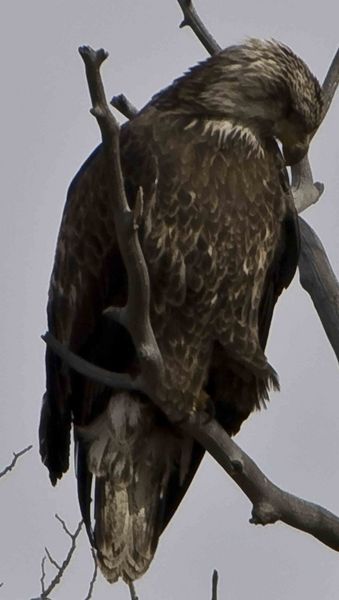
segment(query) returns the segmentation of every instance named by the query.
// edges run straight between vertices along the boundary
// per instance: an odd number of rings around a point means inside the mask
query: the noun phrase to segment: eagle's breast
[[[284,199],[278,186],[277,167],[265,147],[248,128],[242,128],[227,121],[221,121],[153,114],[152,123],[144,139],[149,139],[149,151],[154,160],[153,184],[143,180],[141,172],[139,184],[149,191],[145,201],[145,221],[142,233],[142,244],[149,270],[152,289],[151,317],[155,333],[168,373],[169,387],[176,389],[185,406],[193,404],[205,380],[215,340],[219,340],[233,357],[250,365],[266,365],[266,360],[258,340],[258,310],[267,271],[273,257],[285,208]],[[138,118],[131,123],[132,135],[138,135]],[[146,127],[144,118],[140,127]]]

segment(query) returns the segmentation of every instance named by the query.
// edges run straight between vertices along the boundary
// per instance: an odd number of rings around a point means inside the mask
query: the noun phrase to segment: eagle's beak
[[[312,138],[312,134],[308,134],[301,139],[296,140],[291,137],[283,141],[283,154],[287,165],[292,166],[296,164],[302,160],[308,151],[310,142]]]
[[[308,152],[309,143],[301,143],[299,144],[294,144],[290,146],[288,145],[283,145],[283,154],[287,165],[292,166],[300,162]]]

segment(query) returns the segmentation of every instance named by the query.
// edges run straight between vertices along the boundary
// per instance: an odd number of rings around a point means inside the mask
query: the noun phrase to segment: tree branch
[[[31,450],[33,446],[31,445],[30,445],[25,448],[17,453],[13,453],[13,459],[11,463],[7,466],[5,467],[3,471],[0,472],[0,478],[4,476],[9,472],[14,469],[15,466],[18,459],[26,453]]]
[[[320,240],[312,228],[300,217],[299,221],[301,240],[301,249],[299,261],[299,266],[300,282],[303,287],[310,295],[323,326],[329,341],[339,362],[339,283],[333,271],[323,246]]]
[[[47,548],[45,548],[46,554],[43,558],[41,564],[41,595],[39,596],[40,600],[47,600],[50,594],[60,582],[64,574],[70,563],[76,548],[76,543],[83,524],[82,520],[78,525],[76,531],[72,534],[68,529],[64,521],[56,513],[55,517],[61,524],[65,532],[71,540],[71,545],[66,557],[60,566],[52,557]],[[55,576],[47,587],[45,585],[45,581],[46,575],[45,568],[46,556],[57,572]],[[91,596],[87,596],[89,599]],[[31,600],[37,600],[36,598]]]
[[[186,26],[192,27],[191,28],[200,41],[207,51],[211,55],[218,53],[221,49],[219,45],[208,30],[198,15],[194,6],[192,0],[177,0],[182,10],[184,18],[180,25],[180,29]]]
[[[97,566],[97,562],[95,552],[92,547],[91,549],[92,557],[93,557],[94,567],[92,579],[91,579],[88,592],[84,600],[90,600],[92,597],[92,595],[97,576],[98,567]]]

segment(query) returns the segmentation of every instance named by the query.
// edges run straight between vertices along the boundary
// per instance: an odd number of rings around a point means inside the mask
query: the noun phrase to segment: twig
[[[129,588],[131,600],[139,600],[136,592],[135,587],[133,582],[132,582],[128,584],[129,586]]]
[[[211,55],[218,53],[222,49],[208,30],[198,15],[194,6],[192,0],[177,0],[183,12],[184,18],[180,25],[180,28],[187,26],[191,27],[193,31],[205,48]]]
[[[128,119],[132,119],[138,113],[138,109],[134,106],[124,94],[119,94],[121,95],[114,96],[111,100],[110,104],[115,108]]]
[[[300,281],[302,286],[310,295],[323,326],[329,341],[339,362],[339,283],[333,271],[323,246],[320,240],[314,231],[301,217],[299,221],[301,240],[301,249],[299,261],[299,265]]]
[[[88,592],[84,600],[90,600],[92,597],[92,595],[97,576],[97,570],[98,570],[96,557],[95,552],[92,547],[91,549],[94,565],[94,567],[92,579],[91,579]]]
[[[4,476],[15,467],[17,460],[23,455],[32,449],[33,445],[30,445],[25,448],[17,453],[13,453],[14,458],[13,459],[11,463],[7,466],[6,466],[4,470],[0,472],[0,478]]]
[[[68,529],[64,521],[56,513],[55,517],[61,524],[65,532],[71,538],[71,545],[66,557],[60,566],[52,557],[47,548],[45,548],[46,554],[43,558],[41,564],[41,570],[42,574],[40,579],[41,585],[41,591],[40,600],[47,600],[50,594],[60,582],[66,570],[70,563],[76,547],[76,543],[82,527],[83,521],[79,522],[76,531],[72,534]],[[45,569],[46,556],[55,568],[57,572],[55,576],[46,589],[45,585],[45,580],[46,576]]]
[[[213,571],[212,580],[212,595],[211,600],[217,600],[218,592],[217,594],[218,582],[218,571],[216,570]]]

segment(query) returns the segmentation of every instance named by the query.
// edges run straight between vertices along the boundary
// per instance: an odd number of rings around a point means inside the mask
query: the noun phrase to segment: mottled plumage
[[[278,388],[278,379],[264,352],[275,302],[294,275],[298,259],[298,226],[283,157],[275,139],[282,141],[284,157],[289,164],[304,156],[312,135],[320,120],[322,107],[320,86],[303,62],[286,47],[275,42],[250,41],[241,46],[233,46],[197,66],[153,98],[141,112],[121,129],[121,158],[128,200],[133,207],[139,185],[144,189],[144,213],[139,235],[151,278],[151,323],[164,360],[169,402],[187,412],[205,407],[208,397],[213,402],[216,417],[229,434],[235,434],[251,412],[266,403],[269,387]],[[161,533],[183,497],[203,456],[204,449],[174,428],[143,394],[112,391],[63,368],[58,357],[46,350],[47,388],[43,404],[40,428],[41,453],[54,485],[68,467],[70,429],[73,421],[76,445],[79,501],[90,537],[97,550],[100,567],[109,581],[135,579],[147,570]],[[88,159],[71,184],[59,234],[49,294],[48,311],[49,328],[55,337],[75,352],[106,369],[136,374],[139,368],[131,338],[122,327],[103,316],[105,307],[126,303],[126,275],[117,243],[101,146]],[[95,480],[94,532],[92,538],[90,504],[92,476]]]

